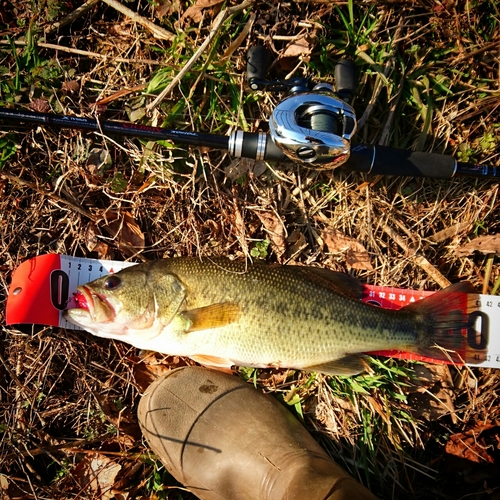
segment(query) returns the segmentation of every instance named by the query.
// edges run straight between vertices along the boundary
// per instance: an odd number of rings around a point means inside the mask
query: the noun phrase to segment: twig
[[[438,269],[437,269],[422,255],[418,252],[415,252],[412,256],[416,264],[426,271],[429,276],[438,284],[443,288],[445,288],[451,284],[448,279],[443,276]],[[407,254],[411,255],[411,249],[407,246],[405,242],[399,235],[399,234],[386,224],[384,224],[383,231],[395,241]]]
[[[121,62],[133,64],[167,65],[170,64],[160,60],[142,59],[133,59],[118,57],[111,55],[105,55],[101,54],[54,44],[41,42],[37,42],[37,47],[40,47],[48,49],[90,57],[105,60],[110,63],[117,62]],[[28,43],[24,41],[15,41],[14,45],[24,46]],[[7,45],[10,43],[4,40],[0,40],[0,45]]]
[[[123,97],[132,93],[137,92],[144,90],[148,86],[145,84],[141,84],[128,89],[122,89],[105,98],[99,100],[95,103],[97,106],[102,105],[108,104],[108,103]]]
[[[67,452],[80,453],[97,453],[97,450],[86,450],[77,447],[89,445],[96,443],[102,443],[103,439],[102,437],[90,440],[86,439],[79,439],[54,445],[50,445],[42,447],[38,447],[27,450],[19,450],[13,453],[8,454],[2,457],[4,460],[8,460],[23,457],[31,457],[44,454],[48,451],[53,452],[62,450]]]
[[[214,22],[213,27],[205,40],[181,71],[176,75],[172,81],[157,97],[154,101],[146,106],[146,111],[149,112],[153,111],[164,99],[189,71],[198,59],[208,47],[228,17],[249,7],[253,4],[253,0],[247,0],[239,5],[225,9],[218,14]],[[103,0],[108,2],[111,0]]]
[[[0,176],[1,177],[8,179],[12,182],[28,187],[38,192],[43,196],[47,196],[54,201],[61,203],[71,208],[92,221],[97,224],[100,219],[90,212],[75,203],[68,200],[52,192],[42,188],[36,184],[22,179],[14,175],[2,172]],[[142,261],[146,261],[145,257],[141,254],[141,251],[123,242],[117,242],[117,247],[123,250],[129,250],[131,254],[129,258],[136,258]],[[105,229],[113,238],[117,235],[107,227],[105,225]]]
[[[171,41],[175,38],[175,35],[167,30],[158,26],[144,17],[140,16],[135,12],[128,8],[124,6],[116,0],[102,0],[107,4],[131,19],[133,21],[143,26],[152,32],[155,37]]]
[[[495,41],[491,42],[476,50],[471,52],[462,54],[458,56],[451,56],[444,60],[444,63],[455,65],[457,63],[470,58],[474,58],[478,55],[484,52],[495,49],[500,50],[500,39],[497,38]]]
[[[84,14],[89,10],[99,3],[100,0],[89,0],[79,7],[74,10],[58,22],[56,22],[50,26],[46,29],[46,33],[51,33],[71,23]]]
[[[28,400],[32,399],[26,394],[26,388],[19,379],[7,363],[0,351],[0,362],[4,367],[4,368],[15,383],[17,387],[17,388],[23,395],[27,400]]]
[[[487,294],[493,266],[493,262],[495,257],[495,254],[488,254],[487,257],[484,277],[483,280],[482,294]]]
[[[96,217],[91,213],[80,206],[54,193],[42,188],[35,183],[30,182],[8,173],[2,172],[0,176],[20,185],[28,187],[39,193],[67,206],[95,222],[97,221]]]
[[[222,61],[225,61],[227,59],[240,47],[244,40],[248,35],[254,23],[257,15],[253,12],[243,29],[236,39],[232,42],[228,48],[224,53],[222,57]]]
[[[363,127],[371,114],[373,110],[379,96],[384,86],[384,83],[387,82],[387,78],[393,66],[392,60],[388,60],[385,65],[383,73],[383,79],[380,72],[377,75],[375,84],[375,88],[372,94],[372,96],[362,116],[358,121],[358,131]]]

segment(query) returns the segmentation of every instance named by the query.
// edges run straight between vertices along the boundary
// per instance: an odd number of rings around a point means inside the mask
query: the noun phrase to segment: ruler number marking
[[[467,337],[469,346],[476,350],[484,350],[488,346],[489,334],[489,316],[482,311],[474,311],[468,315],[467,330]],[[477,329],[478,321],[479,323],[479,329]]]
[[[65,310],[69,297],[69,277],[64,271],[60,270],[54,270],[50,275],[50,296],[51,302],[54,307],[59,310]]]

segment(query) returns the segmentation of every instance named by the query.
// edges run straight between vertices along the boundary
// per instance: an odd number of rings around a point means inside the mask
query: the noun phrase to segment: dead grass
[[[160,1],[160,12],[146,2],[126,4],[134,11],[177,35],[174,41],[155,38],[148,29],[101,2],[58,33],[47,31],[73,4],[53,2],[28,4],[16,1],[0,18],[0,32],[17,42],[18,67],[9,44],[0,45],[0,105],[25,107],[39,98],[54,112],[122,119],[223,134],[240,127],[265,130],[267,116],[282,96],[250,93],[245,86],[245,52],[254,43],[265,43],[276,55],[275,75],[306,73],[332,81],[334,62],[344,54],[356,59],[362,74],[354,106],[362,122],[359,141],[441,152],[500,166],[498,117],[499,77],[499,13],[494,1],[438,2],[423,0],[411,2],[355,2],[350,23],[348,2],[332,3],[305,1],[290,4],[256,1],[251,9],[225,22],[213,44],[149,118],[138,115],[175,76],[204,41],[218,10],[203,9],[200,19],[185,17],[187,5]],[[419,289],[439,289],[438,280],[469,280],[480,289],[484,287],[486,259],[481,253],[460,258],[455,251],[476,235],[499,233],[498,181],[461,178],[445,181],[404,178],[372,178],[340,171],[318,173],[290,164],[265,166],[248,161],[232,162],[224,152],[162,147],[158,144],[75,131],[6,124],[0,125],[5,150],[16,147],[0,173],[0,265],[4,305],[11,273],[26,258],[54,251],[79,256],[125,259],[129,256],[106,229],[111,213],[128,214],[145,236],[145,249],[138,258],[152,259],[182,255],[228,255],[245,258],[263,241],[268,240],[267,261],[311,263],[348,272],[369,283]],[[97,339],[83,333],[50,329],[20,331],[3,327],[0,339],[0,493],[11,498],[189,498],[177,489],[156,489],[165,478],[152,461],[138,431],[135,414],[140,392],[156,373],[191,361],[151,356],[144,360],[129,346]],[[498,374],[496,370],[432,368],[386,360],[374,366],[374,373],[349,380],[332,380],[301,373],[258,371],[241,372],[288,402],[336,460],[383,498],[498,498]],[[371,268],[350,268],[344,251],[328,247],[322,234],[332,228],[356,240],[368,251]],[[91,150],[108,151],[112,162],[105,170],[89,161]],[[111,474],[99,484],[87,479],[96,459]],[[300,36],[307,40],[303,58],[283,56]],[[41,41],[61,47],[35,49],[29,45],[29,29]],[[487,290],[500,278],[500,267],[495,257]],[[230,46],[251,21],[250,34]],[[108,104],[97,109],[94,102],[107,98]]]

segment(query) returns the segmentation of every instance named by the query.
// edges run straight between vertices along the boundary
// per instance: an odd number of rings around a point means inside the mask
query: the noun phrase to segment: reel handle
[[[348,103],[350,103],[355,93],[357,85],[357,68],[353,61],[345,59],[341,59],[336,65],[334,70],[336,93],[340,99]]]
[[[270,54],[264,46],[256,45],[250,48],[247,53],[247,67],[246,72],[247,80],[252,90],[257,90],[267,83],[266,82],[265,78],[270,65]]]

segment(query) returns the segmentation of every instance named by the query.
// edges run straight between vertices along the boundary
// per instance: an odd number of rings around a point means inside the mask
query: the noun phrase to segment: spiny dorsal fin
[[[349,354],[339,359],[315,365],[304,367],[303,370],[320,372],[331,375],[354,376],[366,370],[368,366],[365,356],[357,354]]]
[[[181,317],[190,322],[190,326],[185,333],[222,327],[238,321],[241,315],[241,310],[236,304],[228,302],[223,303],[219,303],[183,312]]]
[[[363,294],[363,284],[355,278],[347,274],[322,268],[310,267],[311,266],[303,267],[297,266],[309,279],[315,282],[327,287],[336,292],[352,298],[360,299]]]

